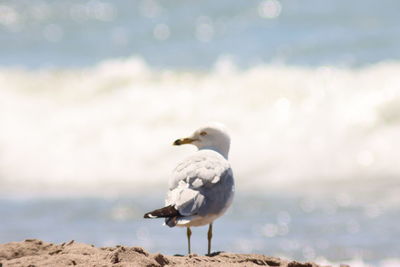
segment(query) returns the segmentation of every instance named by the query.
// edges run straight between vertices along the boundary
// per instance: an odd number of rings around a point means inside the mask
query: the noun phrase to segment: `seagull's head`
[[[225,127],[221,124],[214,123],[210,125],[200,128],[194,132],[191,136],[184,138],[177,139],[173,144],[174,145],[192,144],[196,146],[199,150],[202,149],[209,149],[214,150],[218,152],[226,158],[228,157],[229,150],[230,144],[230,138]]]

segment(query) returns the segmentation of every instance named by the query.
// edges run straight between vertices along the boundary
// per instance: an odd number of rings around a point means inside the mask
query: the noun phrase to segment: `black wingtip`
[[[180,216],[180,215],[179,211],[175,209],[171,204],[170,206],[164,207],[144,214],[144,218],[164,218]]]
[[[151,212],[144,214],[143,218],[154,218],[151,213]]]

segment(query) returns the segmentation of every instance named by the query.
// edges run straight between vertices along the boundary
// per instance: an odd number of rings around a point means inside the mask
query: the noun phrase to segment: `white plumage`
[[[209,224],[208,239],[208,254],[211,250],[212,226],[213,221],[225,213],[229,206],[231,205],[234,193],[234,181],[231,167],[228,161],[228,156],[230,145],[230,138],[224,126],[215,123],[214,125],[203,127],[194,132],[190,137],[178,139],[173,145],[194,144],[199,150],[178,164],[173,173],[169,186],[169,191],[165,202],[166,207],[145,214],[144,218],[164,217],[167,225],[171,227],[178,226],[187,227],[188,249],[190,254],[190,246],[191,226],[200,226]]]
[[[217,152],[207,149],[198,151],[178,165],[175,169],[170,184],[168,195],[166,199],[166,206],[173,205],[183,217],[176,219],[176,226],[199,226],[208,224],[223,214],[231,204],[233,198],[234,188],[232,171],[229,162]]]

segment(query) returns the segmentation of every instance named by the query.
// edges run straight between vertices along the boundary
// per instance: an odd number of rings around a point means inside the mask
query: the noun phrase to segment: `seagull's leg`
[[[208,235],[208,255],[212,254],[211,253],[211,247],[212,231],[212,223],[209,224]]]
[[[190,227],[187,227],[187,232],[188,246],[188,254],[191,254],[191,249],[190,238],[192,233]]]

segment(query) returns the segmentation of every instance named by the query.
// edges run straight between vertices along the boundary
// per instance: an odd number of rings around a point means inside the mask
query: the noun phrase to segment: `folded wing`
[[[195,216],[203,216],[220,213],[225,208],[227,203],[231,198],[233,191],[233,178],[232,171],[229,164],[226,159],[216,152],[209,150],[201,150],[196,153],[177,166],[170,184],[170,190],[166,199],[166,207],[170,206],[176,209],[180,215],[175,217],[181,218]],[[167,220],[166,223],[170,226],[174,226],[175,220]]]

